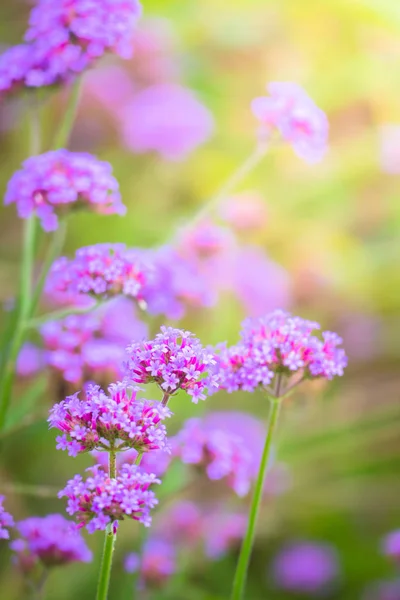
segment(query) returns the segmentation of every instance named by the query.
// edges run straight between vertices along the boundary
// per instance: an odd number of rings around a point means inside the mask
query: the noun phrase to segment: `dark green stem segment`
[[[231,600],[243,600],[244,594],[248,568],[255,536],[256,530],[257,519],[262,498],[263,487],[268,465],[273,439],[277,424],[281,402],[280,398],[270,398],[271,406],[269,420],[264,448],[251,504],[247,526],[246,534],[243,540],[234,578],[231,597]]]
[[[96,600],[107,600],[109,587],[112,564],[114,550],[116,539],[116,532],[113,521],[107,525],[105,535],[102,559],[101,563],[97,589]],[[116,452],[112,449],[109,453],[109,472],[110,478],[115,478],[117,473],[116,464]]]

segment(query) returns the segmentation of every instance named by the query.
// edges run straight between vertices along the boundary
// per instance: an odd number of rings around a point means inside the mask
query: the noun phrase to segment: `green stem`
[[[281,402],[280,398],[270,398],[271,406],[266,438],[261,461],[251,504],[250,509],[246,533],[242,543],[241,549],[236,569],[231,596],[231,600],[241,600],[244,596],[245,587],[248,568],[255,536],[257,519],[261,502],[264,483],[268,465],[272,444],[272,442],[278,419]]]
[[[116,538],[116,534],[113,521],[107,525],[106,530],[101,564],[99,576],[96,600],[107,600],[110,580],[113,556]],[[110,478],[116,479],[116,452],[112,449],[109,454],[109,470]]]
[[[68,143],[76,115],[80,97],[82,80],[79,76],[74,82],[66,110],[60,127],[54,139],[53,148],[57,149],[60,148],[64,148]]]
[[[80,308],[75,307],[71,307],[51,312],[29,320],[26,324],[26,328],[36,328],[50,321],[60,320],[72,315],[85,314],[95,310],[100,305],[100,301],[96,301],[94,304]]]

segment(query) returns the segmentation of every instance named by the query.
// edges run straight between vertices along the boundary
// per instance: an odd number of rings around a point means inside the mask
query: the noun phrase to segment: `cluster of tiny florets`
[[[117,383],[109,386],[107,395],[99,386],[87,385],[85,399],[80,400],[77,393],[54,405],[50,412],[49,421],[51,427],[56,427],[64,433],[57,438],[57,448],[68,451],[69,456],[76,456],[80,453],[96,449],[121,451],[129,448],[133,448],[140,452],[147,452],[151,450],[168,450],[165,427],[161,421],[171,415],[170,410],[159,402],[137,398],[137,389],[124,383]]]
[[[9,539],[9,533],[8,528],[14,526],[14,520],[11,514],[6,511],[3,506],[4,496],[0,495],[0,539]]]
[[[126,209],[121,200],[118,183],[112,174],[112,168],[109,163],[102,161],[87,153],[71,152],[61,149],[28,158],[22,165],[22,169],[16,172],[9,181],[5,197],[5,205],[15,203],[20,217],[29,218],[34,212],[39,218],[44,230],[49,231],[57,229],[58,225],[58,217],[72,208],[84,207],[103,214],[125,214]]]
[[[8,50],[0,58],[0,92],[11,92],[17,87],[34,88],[58,84],[69,80],[89,67],[106,52],[112,52],[128,59],[132,53],[132,38],[135,25],[141,13],[141,6],[138,0],[48,0],[38,0],[30,15],[28,28],[24,37],[24,43]]]
[[[163,326],[160,333],[155,336],[154,340],[133,344],[127,348],[129,359],[127,365],[127,376],[136,383],[157,383],[166,395],[171,395],[181,389],[187,392],[195,403],[206,398],[207,389],[203,377],[206,373],[209,366],[214,364],[214,358],[190,332],[170,327]]]
[[[75,523],[69,521],[59,514],[50,514],[44,517],[33,517],[20,521],[15,525],[21,537],[11,542],[10,547],[16,553],[18,561],[22,568],[33,567],[37,560],[41,561],[46,567],[56,566],[76,561],[85,562],[91,562],[92,554],[78,530]]]
[[[161,482],[154,474],[148,474],[144,472],[136,465],[123,464],[115,478],[111,478],[101,467],[94,467],[90,469],[93,474],[84,481],[80,475],[76,475],[58,495],[60,498],[64,496],[68,498],[67,512],[71,515],[75,515],[79,526],[85,526],[89,533],[93,533],[97,530],[104,530],[109,523],[127,518],[135,519],[148,527],[151,523],[150,511],[157,503],[154,492],[149,489],[152,484]]]
[[[107,298],[122,294],[136,300],[140,303],[142,299],[142,292],[146,276],[146,268],[126,248],[124,244],[97,244],[78,249],[74,258],[70,259],[62,257],[55,261],[47,278],[46,288],[49,293],[63,295],[67,298],[72,299],[82,294],[103,298]]]
[[[273,130],[277,130],[284,140],[290,143],[298,156],[311,163],[319,161],[326,152],[329,126],[326,115],[313,101],[299,85],[289,82],[271,82],[267,87],[270,96],[255,98],[252,103],[252,111],[261,122],[267,135]]]

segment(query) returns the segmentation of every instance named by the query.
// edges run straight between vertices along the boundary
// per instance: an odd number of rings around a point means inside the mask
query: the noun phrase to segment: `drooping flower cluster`
[[[169,396],[181,389],[187,392],[195,403],[206,398],[207,389],[203,378],[206,374],[208,367],[215,363],[213,355],[203,348],[200,342],[190,332],[175,328],[162,326],[161,333],[157,334],[154,340],[133,344],[127,348],[129,359],[127,363],[127,376],[136,383],[156,383],[163,391],[167,400]]]
[[[3,506],[4,496],[0,494],[0,539],[9,539],[9,533],[8,528],[14,526],[14,520],[11,514],[6,511]]]
[[[249,414],[238,412],[213,412],[202,418],[192,418],[186,421],[180,432],[171,440],[174,454],[179,456],[184,463],[203,465],[209,478],[213,480],[227,479],[228,485],[240,496],[246,495],[257,474],[264,440],[264,429],[261,423]]]
[[[142,292],[146,276],[146,268],[133,252],[127,249],[124,244],[98,244],[78,249],[74,259],[62,257],[54,262],[47,279],[46,288],[49,294],[63,295],[72,300],[82,294],[90,295],[96,297],[107,298],[122,294],[141,302],[142,298]]]
[[[277,555],[274,561],[272,569],[273,577],[276,585],[280,588],[288,591],[304,593],[308,595],[312,595],[317,594],[326,589],[335,581],[339,573],[339,565],[337,555],[334,548],[326,544],[321,544],[306,542],[298,542],[287,546]]]
[[[37,214],[45,231],[57,230],[58,225],[58,217],[72,209],[84,207],[102,214],[125,214],[126,209],[121,200],[118,183],[112,174],[112,168],[107,162],[101,161],[87,153],[70,152],[67,150],[61,149],[28,158],[22,165],[22,169],[16,172],[9,181],[4,201],[6,205],[16,203],[18,215],[23,218],[29,218],[33,213]]]
[[[64,433],[57,438],[57,448],[68,451],[69,456],[76,456],[80,453],[96,449],[121,451],[128,448],[133,448],[140,452],[147,452],[151,450],[168,450],[165,427],[161,421],[171,415],[170,410],[159,402],[137,398],[138,389],[125,383],[116,383],[109,386],[107,395],[99,386],[87,385],[85,399],[80,400],[77,393],[54,405],[50,412],[49,421],[51,427],[57,428]]]
[[[143,546],[141,556],[135,553],[128,554],[125,559],[125,570],[129,573],[139,572],[139,580],[138,584],[139,588],[152,587],[161,587],[175,572],[177,567],[176,560],[176,552],[173,544],[163,539],[153,538],[149,538]]]
[[[79,526],[85,526],[89,533],[93,533],[97,530],[104,530],[107,524],[127,517],[138,521],[148,527],[151,523],[150,510],[158,503],[153,491],[149,489],[152,484],[161,482],[154,475],[145,473],[136,465],[124,464],[118,471],[116,478],[112,478],[99,466],[89,469],[93,474],[84,481],[81,476],[77,475],[67,483],[66,487],[58,494],[60,498],[64,496],[68,498],[67,513],[76,516]]]
[[[296,84],[289,82],[271,82],[267,87],[270,96],[255,98],[252,103],[252,109],[254,114],[266,130],[268,136],[272,130],[277,130],[284,140],[290,143],[298,156],[308,162],[313,163],[320,160],[326,151],[327,147],[329,124],[325,113],[319,109],[302,88]]]
[[[22,537],[11,542],[10,547],[15,552],[18,563],[24,570],[30,570],[39,560],[46,568],[65,564],[76,561],[83,562],[91,562],[92,554],[73,522],[69,521],[59,514],[50,514],[44,517],[33,517],[17,522],[16,527]]]
[[[288,313],[279,310],[261,318],[247,319],[243,324],[240,342],[234,346],[229,348],[222,346],[217,357],[218,384],[229,392],[238,390],[253,391],[259,386],[268,386],[276,373],[291,376],[298,371],[304,379],[322,377],[328,379],[342,375],[347,362],[344,350],[338,346],[343,342],[338,335],[329,331],[322,333],[322,339],[312,335],[313,330],[319,329],[319,324],[297,317],[293,317]]]
[[[74,384],[81,384],[85,381],[89,380],[109,382],[123,376],[122,363],[125,357],[124,347],[133,339],[141,339],[146,337],[147,326],[136,318],[133,304],[126,298],[117,297],[90,314],[83,314],[71,315],[61,320],[48,322],[39,329],[45,348],[45,362],[62,375],[65,380]],[[24,365],[28,368],[29,365],[25,359]]]
[[[10,49],[0,57],[0,91],[9,92],[17,86],[36,87],[49,86],[67,81],[87,68],[107,51],[113,52],[124,58],[129,58],[132,52],[132,41],[133,31],[141,12],[139,0],[60,0],[56,3],[52,0],[38,0],[30,15],[28,28],[24,37],[25,43]]]

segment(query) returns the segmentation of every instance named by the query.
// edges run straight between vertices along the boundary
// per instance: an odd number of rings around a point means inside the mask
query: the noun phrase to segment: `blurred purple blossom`
[[[383,553],[387,556],[393,559],[395,562],[400,563],[400,529],[393,531],[386,536],[383,541]]]
[[[125,559],[125,570],[129,573],[139,572],[139,588],[152,587],[158,587],[164,584],[173,575],[177,568],[175,548],[173,544],[163,539],[151,538],[144,543],[141,557],[134,553],[128,554]]]
[[[9,533],[8,528],[14,526],[14,520],[11,514],[7,512],[4,508],[3,503],[5,499],[3,495],[0,495],[0,539],[9,539]]]
[[[44,351],[34,344],[30,342],[26,342],[22,347],[18,356],[16,367],[16,374],[22,377],[29,377],[35,375],[44,368],[46,363]]]
[[[174,503],[170,508],[164,509],[157,524],[157,534],[164,539],[176,545],[179,544],[186,548],[190,545],[196,544],[202,536],[204,527],[204,517],[198,505],[192,501],[186,500],[182,500]]]
[[[121,115],[121,133],[127,148],[136,153],[143,153],[154,151],[158,153],[167,160],[182,160],[210,137],[214,128],[214,122],[210,112],[197,98],[192,91],[181,86],[170,84],[155,84],[136,93]]]
[[[220,507],[220,509],[209,514],[205,519],[204,529],[205,547],[206,555],[211,559],[216,560],[220,558],[241,541],[245,533],[247,524],[247,515],[242,513],[231,513]]]
[[[296,84],[289,82],[273,82],[267,85],[269,96],[255,98],[252,103],[252,110],[257,119],[260,120],[265,130],[262,134],[269,136],[271,131],[275,129],[279,132],[283,139],[292,145],[294,150],[298,156],[308,162],[313,163],[321,160],[327,149],[329,124],[325,113],[319,109],[302,88]]]
[[[221,204],[220,213],[223,220],[230,225],[237,231],[248,231],[252,232],[264,228],[268,219],[268,214],[265,200],[259,192],[255,191],[244,191],[228,198]]]
[[[58,216],[65,214],[70,210],[84,207],[102,214],[125,214],[126,209],[121,200],[118,183],[112,174],[112,168],[108,163],[101,161],[88,153],[74,153],[61,149],[31,157],[24,161],[22,169],[16,172],[9,181],[4,201],[6,205],[16,203],[18,214],[21,218],[29,218],[34,212],[38,216],[45,231],[57,230],[58,225]]]
[[[317,594],[327,589],[337,578],[339,574],[339,564],[337,555],[333,547],[326,544],[322,544],[307,542],[297,542],[283,548],[273,561],[272,572],[275,583],[279,588],[289,591],[303,593],[309,595]]]
[[[75,515],[80,527],[86,526],[89,533],[93,533],[97,530],[105,530],[108,523],[123,519],[127,517],[138,521],[148,527],[151,523],[150,510],[158,503],[153,491],[149,489],[152,484],[161,482],[155,475],[146,473],[137,465],[124,464],[119,470],[116,479],[111,479],[105,471],[99,466],[87,469],[93,473],[84,482],[80,475],[76,475],[73,479],[69,480],[66,487],[57,494],[60,498],[64,496],[68,498],[67,512],[71,515]]]
[[[47,567],[56,566],[76,561],[87,562],[92,561],[92,553],[88,548],[85,541],[77,529],[76,525],[59,514],[50,514],[44,517],[32,517],[16,523],[16,527],[22,537],[11,542],[10,546],[17,556],[17,562],[24,570],[34,566],[38,559]]]

